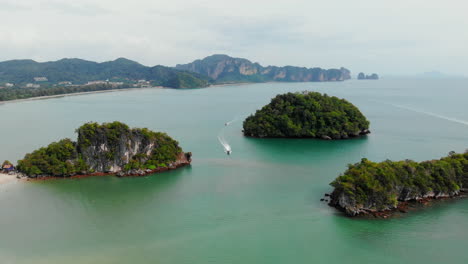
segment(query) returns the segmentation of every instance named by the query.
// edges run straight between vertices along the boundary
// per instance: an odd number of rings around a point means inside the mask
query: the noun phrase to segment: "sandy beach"
[[[4,104],[13,103],[14,103],[37,100],[42,100],[54,98],[59,98],[63,97],[85,95],[89,94],[106,93],[114,92],[125,91],[140,89],[160,89],[165,88],[167,87],[156,86],[158,87],[138,88],[137,87],[133,88],[113,89],[107,90],[103,90],[87,92],[71,93],[61,94],[57,95],[45,96],[34,97],[30,98],[13,100],[4,101],[0,101],[0,105]]]
[[[113,92],[126,91],[140,89],[176,89],[178,88],[174,88],[159,86],[154,86],[156,87],[140,88],[138,87],[132,88],[116,89],[104,90],[87,92],[71,93],[47,96],[42,96],[23,99],[12,100],[4,101],[0,101],[0,105],[4,104],[13,103],[23,102],[27,101],[42,100],[54,98],[58,98],[71,96],[88,95],[86,94],[108,93]],[[254,84],[252,83],[228,83],[224,84],[214,84],[207,87],[202,87],[205,88],[209,88],[225,86],[243,85]]]
[[[12,182],[17,181],[19,180],[15,177],[18,175],[15,174],[11,175],[3,173],[0,173],[0,185],[6,184]]]

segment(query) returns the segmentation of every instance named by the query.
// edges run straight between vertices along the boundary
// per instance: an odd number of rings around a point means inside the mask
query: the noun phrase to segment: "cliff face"
[[[248,60],[240,58],[233,58],[226,55],[213,55],[201,60],[197,60],[188,64],[180,64],[176,66],[176,69],[189,71],[208,76],[219,83],[228,82],[259,82],[274,81],[297,82],[309,82],[314,81],[318,82],[327,81],[342,81],[350,79],[350,71],[344,68],[336,69],[307,68],[301,67],[287,66],[283,67],[271,66],[264,67],[257,63],[253,63]]]
[[[87,123],[77,129],[78,141],[74,142],[69,139],[59,141],[26,155],[24,159],[18,162],[18,170],[30,177],[58,176],[67,177],[79,174],[108,173],[116,174],[120,176],[129,175],[142,175],[177,168],[191,163],[191,153],[184,153],[176,141],[164,133],[154,132],[147,129],[136,128],[132,129],[120,122],[104,123],[105,124]]]
[[[92,136],[84,135],[83,130],[78,130],[78,146],[81,146],[79,150],[84,160],[90,167],[90,169],[99,172],[118,172],[122,170],[124,166],[130,162],[132,158],[138,155],[143,155],[141,160],[146,161],[157,145],[157,143],[147,138],[138,130],[126,131],[121,133],[118,137],[111,139],[109,134],[103,130],[96,133]]]
[[[455,190],[450,192],[436,191],[438,192],[431,191],[420,193],[418,193],[413,189],[400,186],[396,186],[395,191],[397,199],[397,202],[384,204],[377,209],[376,206],[379,198],[375,196],[371,197],[364,203],[357,203],[355,199],[343,192],[332,192],[330,205],[339,209],[349,216],[363,215],[387,211],[392,211],[398,208],[401,202],[414,201],[418,201],[424,199],[431,199],[448,198],[457,196],[460,194],[460,190]]]
[[[359,163],[349,166],[348,170],[331,184],[335,188],[331,195],[331,200],[329,204],[341,210],[350,216],[362,215],[395,210],[402,204],[409,201],[417,201],[427,199],[433,199],[453,197],[458,196],[468,185],[468,152],[464,154],[456,154],[452,153],[447,157],[437,160],[418,162],[408,160],[395,162],[387,161],[376,163],[364,159]]]
[[[78,129],[78,151],[81,155],[84,161],[90,166],[90,170],[101,172],[114,173],[123,171],[132,174],[134,170],[138,170],[144,168],[150,169],[151,168],[155,169],[159,167],[174,168],[184,164],[190,164],[191,160],[191,153],[185,154],[178,145],[178,142],[163,133],[153,132],[147,129],[131,129],[121,123],[115,122],[110,124],[100,125],[93,123],[87,124]]]

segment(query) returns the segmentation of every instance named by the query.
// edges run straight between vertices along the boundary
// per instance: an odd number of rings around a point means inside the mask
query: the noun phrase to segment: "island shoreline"
[[[189,163],[182,163],[177,165],[173,167],[159,168],[149,171],[145,171],[141,174],[135,173],[126,174],[121,176],[117,175],[117,173],[113,172],[105,173],[107,172],[99,172],[87,174],[82,174],[65,177],[61,176],[54,176],[34,177],[27,177],[21,178],[27,181],[41,181],[58,180],[75,179],[79,179],[92,177],[109,176],[114,176],[119,178],[132,177],[142,177],[147,176],[153,174],[157,174],[174,170],[191,165],[190,161]]]
[[[364,219],[370,219],[379,218],[383,219],[396,218],[411,212],[424,210],[432,206],[436,203],[447,201],[453,201],[468,198],[468,190],[462,189],[458,195],[437,197],[437,196],[426,197],[419,199],[414,199],[406,201],[400,201],[396,207],[391,209],[381,210],[366,210],[358,214],[352,216],[347,214],[345,209],[327,202],[328,206],[335,208],[347,218]]]

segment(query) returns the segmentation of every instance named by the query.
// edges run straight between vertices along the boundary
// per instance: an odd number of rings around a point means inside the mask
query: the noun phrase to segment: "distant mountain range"
[[[151,81],[152,85],[179,88],[186,88],[203,87],[208,86],[211,82],[210,78],[197,74],[189,72],[177,70],[169,67],[161,66],[148,67],[124,58],[120,58],[113,61],[100,63],[78,59],[64,59],[57,61],[40,63],[32,60],[16,60],[0,62],[0,83],[12,83],[16,85],[37,82],[38,77],[45,77],[45,81],[40,81],[46,85],[64,82],[70,82],[74,84],[84,84],[91,81],[104,80],[126,81],[145,80]]]
[[[335,81],[343,81],[351,78],[349,70],[345,68],[335,69],[310,68],[290,66],[279,67],[277,66],[269,66],[265,67],[257,63],[253,63],[247,59],[239,58],[235,58],[225,55],[212,55],[201,60],[197,60],[191,63],[185,64],[179,64],[174,68],[182,70],[188,71],[211,77],[217,83],[257,82],[279,81],[288,82],[312,82]]]
[[[29,83],[40,83],[43,88],[66,82],[67,84],[80,85],[95,81],[104,80],[116,81],[125,83],[134,84],[139,80],[145,80],[156,86],[162,86],[176,88],[186,88],[205,87],[211,84],[226,83],[279,81],[288,82],[306,82],[341,81],[350,79],[350,71],[344,68],[334,69],[311,68],[288,66],[283,67],[271,66],[264,67],[257,63],[253,63],[246,59],[230,57],[226,55],[214,55],[186,64],[179,64],[174,68],[162,66],[147,67],[136,62],[123,58],[112,61],[100,63],[79,59],[65,59],[42,63],[31,60],[15,60],[0,62],[0,85],[13,84],[17,87],[22,87]]]

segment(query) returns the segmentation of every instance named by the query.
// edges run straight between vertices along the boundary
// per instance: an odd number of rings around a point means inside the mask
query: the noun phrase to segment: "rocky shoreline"
[[[278,138],[297,139],[302,139],[306,138],[310,139],[329,140],[343,140],[356,138],[364,136],[365,136],[372,133],[371,132],[369,129],[367,129],[360,131],[353,134],[345,135],[337,137],[326,136],[326,135],[319,137],[281,137],[261,136],[257,136],[249,134],[246,134],[243,129],[242,131],[245,136],[253,138]]]
[[[385,219],[400,216],[407,213],[419,210],[424,209],[438,202],[450,200],[461,199],[468,197],[468,189],[462,189],[458,192],[455,192],[451,194],[437,193],[439,194],[432,193],[419,197],[413,199],[409,199],[401,201],[394,207],[388,208],[382,210],[370,209],[362,209],[354,211],[350,211],[349,208],[344,207],[338,203],[332,198],[333,194],[325,194],[325,197],[320,200],[326,202],[328,206],[333,207],[340,211],[349,217],[366,218],[381,218]],[[332,199],[330,200],[326,199],[329,197]]]
[[[357,132],[353,134],[344,135],[337,137],[323,136],[318,139],[329,140],[334,140],[345,139],[349,139],[358,137],[367,135],[371,133],[372,132],[368,129],[364,129],[364,130]]]
[[[432,200],[449,199],[464,196],[468,191],[468,150],[461,155],[451,151],[448,155],[437,160],[431,160],[418,162],[407,159],[400,161],[387,160],[380,162],[373,162],[363,158],[359,163],[349,164],[347,170],[339,176],[330,184],[334,189],[330,196],[329,205],[334,207],[350,216],[369,215],[384,216],[388,217],[391,212],[398,211],[403,212],[413,204],[425,204]]]
[[[38,181],[56,179],[77,179],[90,177],[103,176],[131,177],[146,176],[152,174],[160,173],[172,170],[191,165],[191,153],[181,153],[178,159],[174,162],[170,164],[166,167],[161,167],[154,169],[136,169],[125,172],[124,171],[114,172],[99,172],[83,174],[78,174],[67,177],[56,176],[44,175],[39,175],[35,177],[29,177],[21,173],[17,173],[17,178],[22,179],[26,179],[26,181]]]

